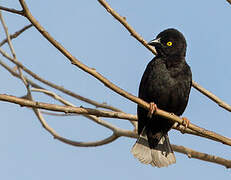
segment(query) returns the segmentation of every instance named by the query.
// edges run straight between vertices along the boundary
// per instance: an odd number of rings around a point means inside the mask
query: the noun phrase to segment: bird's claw
[[[153,102],[151,102],[150,105],[149,111],[147,116],[150,118],[151,118],[154,113],[155,115],[155,113],[157,109],[157,105]]]
[[[185,117],[182,117],[182,121],[183,120],[182,124],[184,127],[184,129],[180,132],[185,133],[185,131],[189,125],[190,121]]]

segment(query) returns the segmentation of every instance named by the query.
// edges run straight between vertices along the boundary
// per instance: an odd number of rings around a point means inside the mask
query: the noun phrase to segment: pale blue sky
[[[94,148],[82,148],[70,146],[53,139],[51,135],[44,130],[31,110],[8,103],[0,102],[1,121],[0,132],[0,178],[9,180],[28,179],[38,180],[45,179],[67,180],[86,179],[108,179],[112,180],[125,179],[186,179],[191,180],[198,179],[223,180],[230,179],[230,170],[218,165],[188,158],[184,155],[176,153],[177,163],[167,168],[160,169],[141,164],[131,155],[130,150],[136,139],[121,138],[111,144]],[[182,0],[168,1],[133,1],[111,0],[110,5],[125,18],[143,38],[148,41],[154,38],[160,31],[171,27],[176,28],[184,34],[188,43],[187,54],[187,60],[192,70],[194,80],[230,104],[231,58],[230,54],[231,30],[231,5],[224,0],[210,1],[186,1]],[[87,65],[94,68],[114,83],[132,94],[137,95],[139,82],[147,63],[153,58],[153,54],[138,42],[96,1],[51,1],[41,0],[39,1],[27,1],[32,13],[50,34],[77,58]],[[89,98],[102,102],[106,102],[129,113],[136,114],[136,105],[108,89],[97,80],[69,63],[67,59],[45,40],[35,29],[31,28],[13,42],[19,60],[36,73],[45,78]],[[221,108],[194,89],[192,89],[188,106],[184,114],[195,124],[226,136],[231,137],[231,114]],[[45,116],[49,124],[65,137],[80,141],[93,141],[108,136],[111,132],[80,116],[72,117],[55,117]],[[188,147],[203,152],[231,159],[231,147],[208,140],[183,134],[173,130],[169,134],[171,143]],[[7,71],[0,67],[0,93],[5,93],[17,96],[24,96],[26,91],[23,85],[18,79],[11,77]],[[3,14],[11,34],[30,22],[20,16],[4,12]],[[2,0],[0,5],[19,9],[20,5],[17,0]],[[131,125],[127,121],[117,120],[108,120],[120,127],[131,129]],[[93,107],[55,91],[78,106]],[[55,101],[43,95],[35,93],[36,100],[45,101],[55,103]],[[0,39],[4,37],[3,31],[1,27],[0,32]]]

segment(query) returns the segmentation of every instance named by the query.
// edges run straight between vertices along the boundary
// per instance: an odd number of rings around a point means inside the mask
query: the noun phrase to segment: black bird
[[[152,114],[157,107],[161,109],[180,116],[184,111],[188,102],[188,100],[192,83],[192,74],[189,65],[185,62],[186,48],[186,41],[182,33],[173,28],[162,31],[157,37],[157,38],[149,42],[149,45],[154,46],[158,54],[148,64],[140,82],[139,91],[139,97],[150,104],[150,109],[149,111],[139,106],[137,107],[138,119],[138,134],[140,135],[136,143],[131,150],[133,155],[140,161],[143,163],[159,167],[165,167],[176,162],[175,156],[171,147],[168,136],[168,132],[172,127],[174,123],[171,121],[160,116]],[[187,118],[183,118],[187,127],[189,122]]]

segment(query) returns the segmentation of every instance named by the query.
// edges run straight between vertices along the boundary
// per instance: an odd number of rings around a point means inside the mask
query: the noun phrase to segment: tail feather
[[[169,140],[168,135],[163,136],[156,147],[152,149],[150,148],[147,137],[145,127],[133,147],[131,151],[134,156],[135,157],[142,163],[147,164],[151,164],[152,166],[161,167],[167,167],[167,166],[175,163],[176,161],[176,159],[171,147]]]
[[[150,148],[148,142],[147,136],[145,131],[143,130],[133,147],[131,151],[132,154],[141,162],[145,164],[150,164],[152,161],[151,149]]]
[[[152,162],[151,164],[152,166],[163,167],[167,167],[169,165],[176,163],[176,159],[171,147],[168,136],[166,135],[167,136],[163,136],[158,144],[155,148],[156,149],[151,149],[152,158]]]

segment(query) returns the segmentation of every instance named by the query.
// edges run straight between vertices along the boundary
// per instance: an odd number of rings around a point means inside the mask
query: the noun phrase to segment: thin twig
[[[38,109],[35,109],[36,115],[43,126],[54,138],[59,140],[64,143],[75,146],[82,147],[94,147],[99,146],[110,143],[118,138],[118,136],[114,134],[113,134],[107,138],[104,139],[99,141],[89,142],[83,142],[75,141],[65,138],[61,136],[52,128],[48,125],[41,113]]]
[[[9,12],[20,15],[23,15],[23,11],[20,11],[12,8],[8,8],[6,7],[0,6],[0,9],[5,11]]]
[[[13,57],[12,59],[16,62],[18,62],[14,48],[12,43],[11,40],[10,36],[8,32],[8,28],[6,24],[2,15],[1,10],[0,11],[0,20],[3,26],[7,40],[9,47]],[[20,78],[24,84],[27,89],[28,93],[29,91],[29,89],[28,84],[23,75],[21,68],[18,66],[17,65],[18,72],[19,70]]]
[[[8,28],[3,18],[1,10],[0,11],[0,20],[3,26],[5,33],[8,45],[9,45],[9,47],[14,59],[16,59],[16,54],[12,44],[10,36],[8,32]]]
[[[21,29],[17,31],[13,34],[10,35],[10,39],[15,39],[16,38],[21,34],[28,29],[34,25],[30,24],[26,26],[25,26]],[[5,39],[1,42],[0,43],[0,47],[4,45],[6,42],[7,44],[7,38]]]
[[[4,68],[13,76],[20,79],[20,75],[13,69],[15,68],[11,68],[5,63],[1,60],[0,61],[0,65]],[[26,77],[24,77],[29,84],[33,87],[35,88],[44,89],[44,88],[34,82]]]
[[[194,85],[193,85],[195,89],[196,89],[203,94],[219,105],[221,107],[225,109],[230,112],[231,112],[231,106],[223,101],[212,93],[207,90],[199,85],[198,83],[194,82]]]

